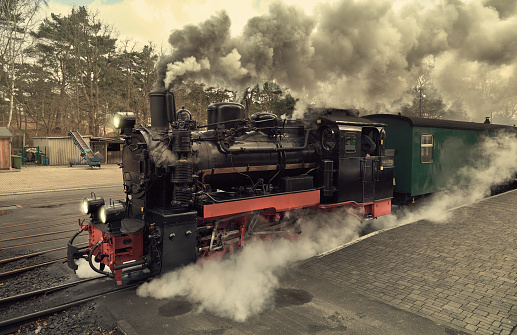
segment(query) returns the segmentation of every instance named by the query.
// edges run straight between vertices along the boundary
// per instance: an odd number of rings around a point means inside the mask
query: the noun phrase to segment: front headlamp
[[[120,129],[133,128],[136,122],[136,117],[134,113],[132,112],[119,112],[114,115],[113,122],[113,124],[116,129]]]
[[[105,203],[103,197],[96,197],[93,193],[91,197],[87,197],[83,199],[81,204],[81,208],[84,214],[97,214],[100,207],[104,205]]]
[[[99,217],[102,223],[108,223],[114,221],[121,220],[124,218],[125,214],[125,208],[123,204],[121,203],[114,203],[110,205],[104,205],[100,208]]]

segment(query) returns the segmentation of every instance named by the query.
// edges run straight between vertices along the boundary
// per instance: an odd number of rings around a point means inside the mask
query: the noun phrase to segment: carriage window
[[[434,139],[433,135],[422,135],[421,138],[421,163],[431,163],[434,161],[433,160]]]

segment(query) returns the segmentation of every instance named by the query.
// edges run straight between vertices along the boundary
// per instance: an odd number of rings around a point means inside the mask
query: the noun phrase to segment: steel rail
[[[5,232],[1,232],[0,235],[1,236],[9,234],[22,232],[38,230],[43,230],[41,229],[60,227],[68,225],[75,225],[78,223],[75,221],[71,221],[67,220],[69,221],[63,222],[55,223],[43,226],[27,228],[18,230]]]
[[[66,230],[54,232],[44,233],[32,235],[28,235],[24,236],[11,238],[5,239],[0,240],[0,242],[5,242],[9,241],[22,239],[36,237],[44,236],[49,235],[53,235],[68,232],[77,231],[77,229],[72,229],[70,230]]]
[[[83,214],[79,215],[75,215],[66,217],[52,219],[36,221],[26,223],[16,224],[17,225],[4,226],[0,227],[0,229],[3,229],[17,227],[27,225],[35,224],[53,221],[64,220],[71,218],[81,217],[82,216],[86,216]]]
[[[65,197],[61,200],[44,201],[38,202],[32,202],[22,203],[18,205],[25,206],[31,206],[43,204],[56,203],[61,203],[65,202],[65,204],[77,202],[81,201],[85,198],[83,197],[70,199]],[[123,191],[121,194],[104,196],[106,197],[105,198],[113,197],[123,195]],[[119,187],[118,185],[115,187]],[[62,192],[66,192],[66,189],[65,191]]]
[[[0,251],[7,249],[17,248],[19,247],[23,247],[31,245],[45,243],[49,243],[61,240],[67,240],[71,238],[69,237],[61,237],[63,238],[49,239],[51,240],[40,241],[22,244],[14,245],[12,246],[0,247]],[[78,237],[78,238],[85,237],[87,237],[87,235],[86,235]]]
[[[63,304],[58,305],[47,309],[24,315],[10,319],[6,320],[0,321],[0,329],[5,330],[10,327],[44,316],[54,313],[62,311],[75,306],[80,305],[95,299],[99,297],[111,294],[120,291],[127,290],[135,288],[139,283],[123,287],[119,287],[107,292],[97,294],[84,298],[79,299]]]
[[[43,254],[59,250],[62,250],[67,248],[67,246],[63,246],[65,247],[62,247],[51,249],[41,251],[33,253],[17,256],[10,258],[4,259],[0,259],[0,264],[3,264],[22,259],[27,258],[29,258]],[[85,246],[89,244],[79,244],[78,246],[84,247]]]
[[[43,227],[35,227],[18,230],[0,233],[1,235],[5,235],[15,233],[24,232],[28,231],[39,230],[48,228],[52,228],[57,227],[64,226],[72,224],[76,224],[75,223],[69,222],[64,222],[60,223],[57,223],[49,225],[47,225]]]
[[[36,290],[16,295],[3,298],[0,298],[0,304],[4,304],[4,303],[17,301],[48,293],[54,292],[86,282],[99,279],[105,279],[105,276],[97,276],[99,277],[88,278],[60,285],[54,286],[47,288]]]
[[[15,274],[24,272],[40,267],[47,265],[49,265],[57,262],[66,260],[66,256],[65,258],[56,259],[48,262],[40,263],[30,266],[23,268],[13,270],[1,273],[0,274],[0,278],[8,276]]]

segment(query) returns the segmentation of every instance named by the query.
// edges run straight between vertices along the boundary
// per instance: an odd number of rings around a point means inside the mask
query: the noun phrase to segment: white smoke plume
[[[164,275],[140,286],[137,291],[138,296],[160,298],[169,298],[177,296],[185,296],[192,302],[198,305],[198,311],[207,311],[219,316],[242,322],[268,308],[273,307],[275,290],[280,286],[278,276],[290,265],[297,261],[305,259],[357,238],[361,229],[361,223],[352,216],[345,216],[343,210],[339,210],[331,214],[313,214],[300,218],[303,232],[295,242],[282,238],[248,243],[242,251],[222,260],[210,260],[187,266],[178,270]]]
[[[410,223],[423,219],[427,219],[439,222],[447,219],[450,214],[449,209],[471,204],[482,199],[490,194],[492,187],[508,182],[517,176],[517,140],[515,134],[502,133],[494,137],[485,137],[481,139],[479,149],[479,157],[462,168],[453,179],[450,184],[455,186],[450,190],[434,194],[431,198],[424,201],[422,205],[416,209],[408,207],[398,212],[379,218],[372,223],[372,229],[378,230],[397,225]]]
[[[167,73],[165,79],[165,85],[168,86],[178,77],[186,74],[192,72],[198,72],[202,70],[210,70],[210,64],[209,60],[205,58],[200,60],[199,62],[193,57],[188,57],[181,62],[179,61],[171,64],[167,64]]]
[[[221,85],[238,92],[267,80],[288,88],[294,96],[308,103],[316,97],[330,106],[346,108],[352,107],[380,111],[398,107],[413,100],[416,81],[428,70],[427,59],[433,59],[433,67],[428,74],[427,83],[432,86],[426,93],[442,99],[448,106],[468,111],[471,120],[480,121],[493,110],[501,112],[509,120],[515,117],[517,97],[517,7],[513,1],[493,0],[438,0],[425,2],[416,0],[340,0],[318,5],[314,14],[308,15],[302,8],[274,1],[267,14],[251,18],[239,36],[230,35],[230,19],[226,12],[220,12],[198,26],[190,25],[172,32],[169,41],[173,49],[172,55],[163,58],[157,66],[159,77],[155,87],[159,89],[165,88],[164,78],[168,77],[166,88],[172,88],[188,78],[212,85]],[[202,66],[196,71],[184,71],[180,64],[186,65],[193,60],[198,63],[205,59],[210,65],[209,70]]]
[[[74,262],[78,265],[78,269],[76,271],[76,275],[80,278],[90,278],[99,277],[104,276],[94,271],[86,260],[82,258],[79,259]],[[110,272],[109,268],[105,267],[105,271]],[[99,263],[94,263],[94,265],[99,266]]]

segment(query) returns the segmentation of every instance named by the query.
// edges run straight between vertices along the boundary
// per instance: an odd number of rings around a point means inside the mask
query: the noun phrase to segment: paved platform
[[[439,223],[424,220],[387,231],[300,266],[309,275],[318,277],[404,310],[465,331],[478,334],[514,334],[517,323],[517,222],[516,218],[517,190],[486,199],[472,205],[454,210],[449,220]]]
[[[387,230],[346,246],[329,254],[305,261],[280,279],[280,288],[277,292],[276,307],[267,310],[242,323],[236,322],[207,313],[196,313],[193,305],[183,298],[163,299],[141,298],[132,293],[120,293],[101,301],[119,322],[120,327],[126,334],[243,334],[412,334],[517,334],[517,229],[516,218],[517,190],[453,210],[449,220],[440,223],[424,220]]]
[[[117,164],[104,164],[99,168],[91,168],[87,165],[74,165],[73,167],[63,166],[48,166],[28,165],[24,166],[19,170],[14,169],[10,171],[6,170],[0,170],[0,196],[5,196],[32,193],[77,189],[82,189],[107,186],[122,185],[122,171]]]

